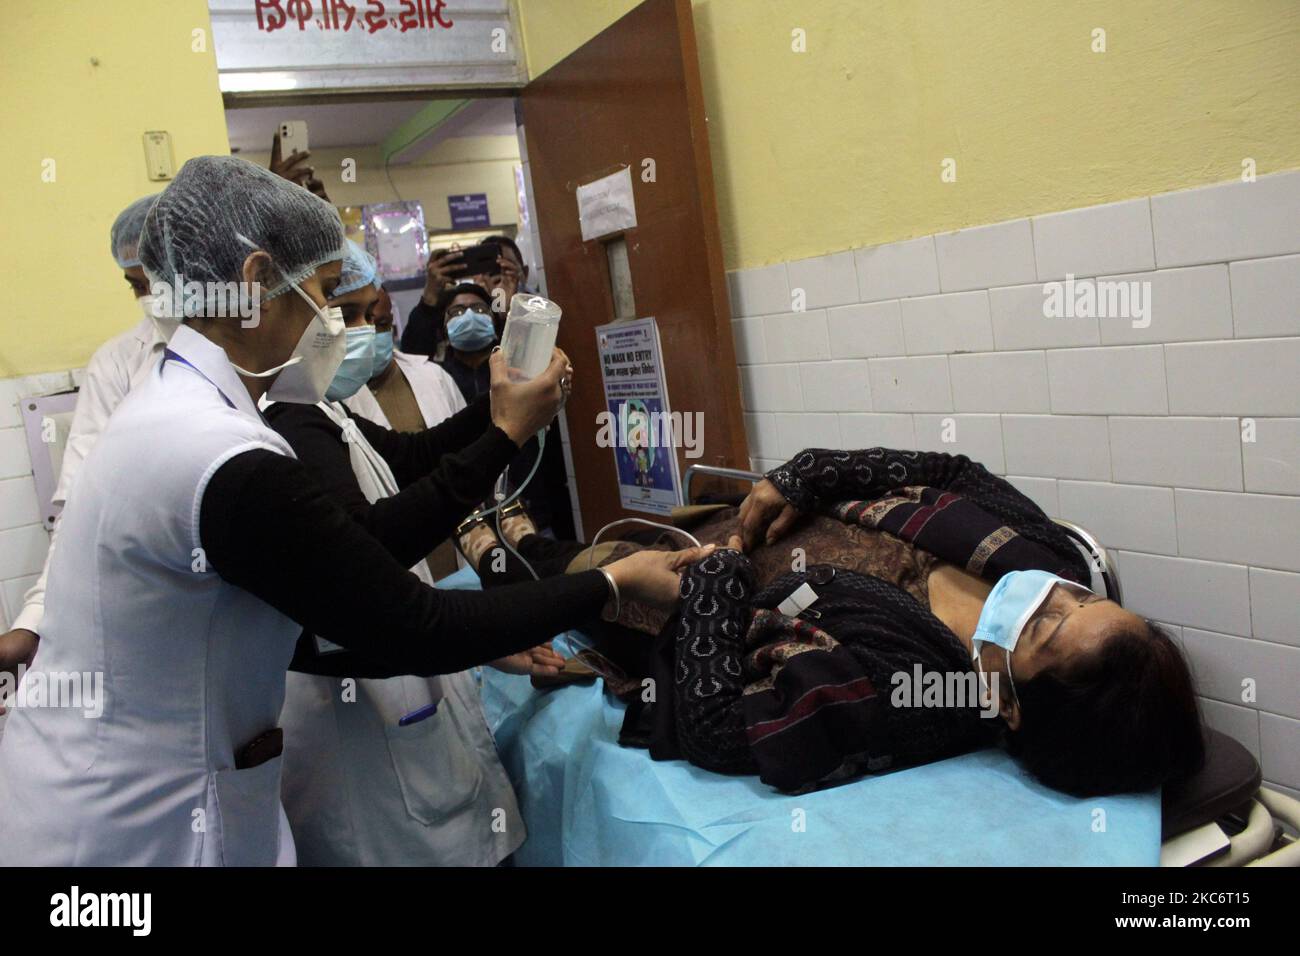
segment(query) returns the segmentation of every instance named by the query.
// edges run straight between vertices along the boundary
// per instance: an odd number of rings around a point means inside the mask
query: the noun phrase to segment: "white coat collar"
[[[144,348],[149,348],[165,346],[167,342],[158,330],[155,322],[150,317],[145,317],[129,330],[129,336]]]
[[[236,372],[222,348],[190,327],[182,324],[173,335],[168,345],[169,350],[182,358],[196,369],[239,410],[256,419],[261,420],[261,416],[245,385]]]
[[[436,388],[430,388],[429,376],[445,377],[452,393],[459,394],[459,389],[446,371],[428,356],[417,354],[410,354],[394,349],[394,359],[406,375],[410,387],[425,423],[431,427],[460,410],[457,405],[437,399],[450,397],[439,395]]]
[[[395,359],[407,366],[414,366],[432,361],[429,356],[420,354],[406,353],[394,347],[393,354]]]

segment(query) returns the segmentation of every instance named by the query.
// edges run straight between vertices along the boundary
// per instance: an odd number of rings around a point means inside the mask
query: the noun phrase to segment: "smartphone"
[[[279,124],[279,130],[282,159],[287,159],[295,152],[308,152],[308,138],[307,125],[305,121],[286,121]]]
[[[466,276],[482,275],[493,276],[501,274],[501,267],[497,259],[501,256],[501,244],[490,242],[484,242],[462,250]]]

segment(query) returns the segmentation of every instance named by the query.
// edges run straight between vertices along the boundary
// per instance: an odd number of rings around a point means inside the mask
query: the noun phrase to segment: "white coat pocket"
[[[414,819],[427,826],[435,825],[470,804],[477,796],[482,784],[482,773],[478,762],[465,747],[448,705],[445,701],[434,716],[406,727],[386,724],[385,731],[390,755],[408,812]]]
[[[218,819],[211,831],[219,835],[220,863],[226,866],[275,866],[279,857],[281,813],[280,802],[281,772],[283,757],[275,757],[255,767],[215,771],[214,782]]]

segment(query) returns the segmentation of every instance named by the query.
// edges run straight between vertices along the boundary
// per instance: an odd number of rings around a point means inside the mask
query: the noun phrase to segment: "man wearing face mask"
[[[110,230],[110,250],[144,316],[131,328],[104,343],[91,356],[79,391],[52,504],[55,509],[62,509],[75,475],[114,411],[128,393],[157,363],[176,323],[155,317],[154,300],[137,253],[145,215],[158,196],[154,194],[134,201],[117,216]],[[26,592],[22,609],[14,619],[12,631],[0,636],[0,670],[11,670],[21,664],[30,664],[36,651],[44,612],[45,587],[50,557],[47,552],[46,565],[36,583]],[[57,523],[49,545],[52,552],[57,534]]]
[[[528,291],[527,282],[529,271],[518,245],[504,234],[484,238],[482,245],[496,247],[497,270],[489,274],[469,274],[464,259],[464,250],[459,248],[433,250],[426,265],[426,283],[420,299],[408,317],[401,340],[402,349],[408,353],[426,355],[439,362],[446,357],[449,347],[440,298],[446,290],[463,283],[474,285],[486,291],[498,338],[502,332],[510,301],[516,293]]]
[[[444,325],[448,341],[448,347],[444,356],[438,363],[453,379],[468,403],[486,392],[488,385],[487,359],[497,340],[489,293],[481,286],[466,281],[446,289],[439,295],[434,311]]]
[[[280,801],[283,736],[278,724],[288,666],[306,666],[295,657],[303,629],[345,649],[332,657],[343,676],[437,675],[526,650],[603,612],[616,614],[622,597],[663,605],[673,600],[683,555],[626,558],[598,571],[484,594],[431,589],[406,569],[425,553],[423,538],[399,559],[333,500],[258,413],[259,399],[314,405],[323,399],[347,348],[342,315],[325,304],[339,281],[344,232],[336,210],[315,196],[244,160],[211,156],[188,161],[146,216],[139,254],[149,279],[203,288],[205,295],[184,300],[184,317],[160,362],[118,408],[80,471],[49,569],[46,643],[19,689],[20,698],[60,674],[99,674],[100,714],[77,707],[17,707],[10,716],[0,758],[0,865],[266,865],[295,862],[293,843]],[[566,362],[558,352],[547,370],[529,383],[512,383],[496,357],[490,399],[419,436],[370,433],[414,483],[433,473],[419,518],[422,533],[464,518],[436,489],[450,482],[457,498],[483,494],[500,468],[561,401]],[[218,300],[234,285],[260,306],[252,322],[230,316]]]

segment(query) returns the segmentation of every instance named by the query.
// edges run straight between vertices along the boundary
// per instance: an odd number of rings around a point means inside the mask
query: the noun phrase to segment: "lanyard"
[[[164,349],[164,362],[170,360],[174,360],[190,368],[194,371],[202,378],[215,388],[218,393],[228,406],[232,409],[238,409],[233,401],[204,373],[185,358],[171,350],[169,347]]]

